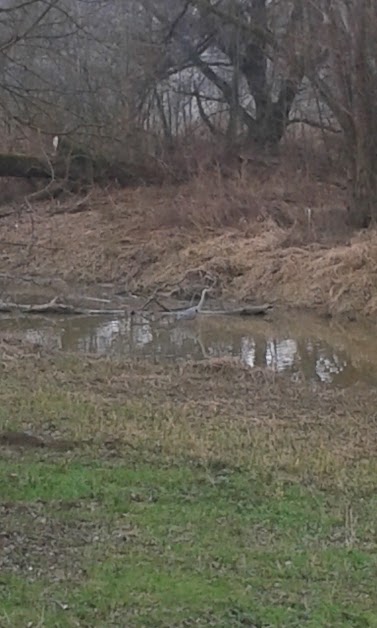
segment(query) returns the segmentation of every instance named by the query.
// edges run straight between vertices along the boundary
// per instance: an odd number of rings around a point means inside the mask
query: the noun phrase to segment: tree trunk
[[[348,220],[349,224],[357,228],[366,228],[372,223],[377,223],[377,145],[374,151],[363,150],[359,149],[356,153],[352,167],[350,183],[348,214]]]

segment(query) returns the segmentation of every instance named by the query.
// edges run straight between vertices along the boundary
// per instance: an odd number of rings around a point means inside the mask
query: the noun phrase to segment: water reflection
[[[257,319],[244,321],[210,318],[171,324],[152,323],[145,319],[136,317],[116,319],[106,319],[94,317],[61,318],[0,318],[0,330],[23,332],[28,340],[43,346],[53,346],[63,351],[77,351],[102,355],[144,357],[160,360],[190,358],[200,360],[210,357],[237,356],[250,367],[267,367],[277,372],[285,372],[294,380],[303,379],[346,386],[360,379],[376,382],[377,364],[358,360],[356,365],[352,354],[338,340],[336,348],[329,340],[318,335],[298,333],[288,327],[264,322]]]

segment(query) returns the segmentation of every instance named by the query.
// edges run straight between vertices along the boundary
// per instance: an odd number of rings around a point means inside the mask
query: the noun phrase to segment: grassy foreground
[[[28,355],[6,356],[0,382],[1,457],[0,462],[0,626],[84,626],[274,626],[377,626],[376,567],[377,475],[375,413],[377,393],[360,387],[344,392],[291,384],[265,371],[249,371],[233,360],[214,360],[201,364],[189,363],[180,368],[70,357]],[[12,438],[5,430],[29,430],[45,439],[45,447]]]

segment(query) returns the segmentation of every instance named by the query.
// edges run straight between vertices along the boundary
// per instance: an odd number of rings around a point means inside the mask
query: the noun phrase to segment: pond
[[[282,317],[273,314],[266,319],[252,316],[246,319],[223,316],[200,316],[194,321],[166,321],[153,322],[142,316],[73,316],[68,317],[48,316],[1,316],[0,321],[0,333],[14,333],[42,347],[57,349],[68,352],[79,352],[118,357],[146,358],[154,361],[175,360],[204,360],[216,357],[232,356],[240,358],[249,368],[264,367],[286,374],[290,379],[320,382],[336,386],[347,387],[358,381],[363,381],[371,385],[377,384],[377,335],[374,328],[365,327],[355,323],[342,327],[332,322],[304,315]]]

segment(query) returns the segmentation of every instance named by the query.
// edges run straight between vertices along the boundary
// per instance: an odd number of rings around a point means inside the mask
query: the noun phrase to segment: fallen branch
[[[270,304],[262,304],[264,305],[251,306],[240,308],[225,310],[201,310],[200,315],[224,315],[243,316],[264,315],[268,313],[274,307]]]
[[[80,308],[60,302],[58,297],[56,297],[49,302],[44,304],[20,304],[0,302],[0,313],[6,313],[17,312],[25,314],[48,314],[71,315],[83,315],[87,316],[96,315],[115,315],[120,316],[129,313],[124,309],[92,309]]]
[[[160,313],[160,316],[170,316],[174,317],[178,320],[189,320],[201,315],[224,316],[240,316],[244,317],[253,316],[264,316],[274,307],[269,304],[264,304],[259,306],[251,306],[247,307],[223,310],[199,310],[194,307],[186,309],[176,309],[166,310]]]
[[[80,298],[84,300],[85,300],[102,303],[111,303],[111,300],[106,298],[102,298],[86,296],[81,296]]]
[[[141,164],[137,166],[133,163],[112,162],[101,156],[73,156],[68,165],[65,160],[58,156],[49,162],[45,159],[40,159],[31,155],[0,154],[0,177],[11,177],[31,179],[47,179],[54,183],[53,190],[59,195],[59,185],[58,180],[79,181],[102,183],[115,180],[123,187],[135,185],[160,183],[161,179],[160,175],[154,171],[150,171]],[[90,165],[90,179],[88,173]]]
[[[110,315],[119,316],[134,315],[139,312],[128,308],[116,309],[91,309],[78,307],[60,301],[59,297],[56,297],[47,303],[39,304],[20,304],[8,302],[0,302],[0,313],[4,313],[41,314],[64,315],[81,315],[88,316],[99,315],[103,316]],[[198,310],[194,307],[187,309],[178,309],[171,310],[162,304],[155,298],[148,300],[147,305],[154,301],[164,310],[159,315],[166,316],[172,315],[182,319],[189,318],[188,314],[192,311],[193,317],[200,315],[210,315],[214,316],[219,315],[241,316],[264,315],[274,307],[270,304],[265,304],[225,310]],[[103,303],[109,303],[109,299],[102,299],[94,297],[82,297],[83,299],[96,301]],[[145,304],[139,311],[141,315],[145,313]]]

